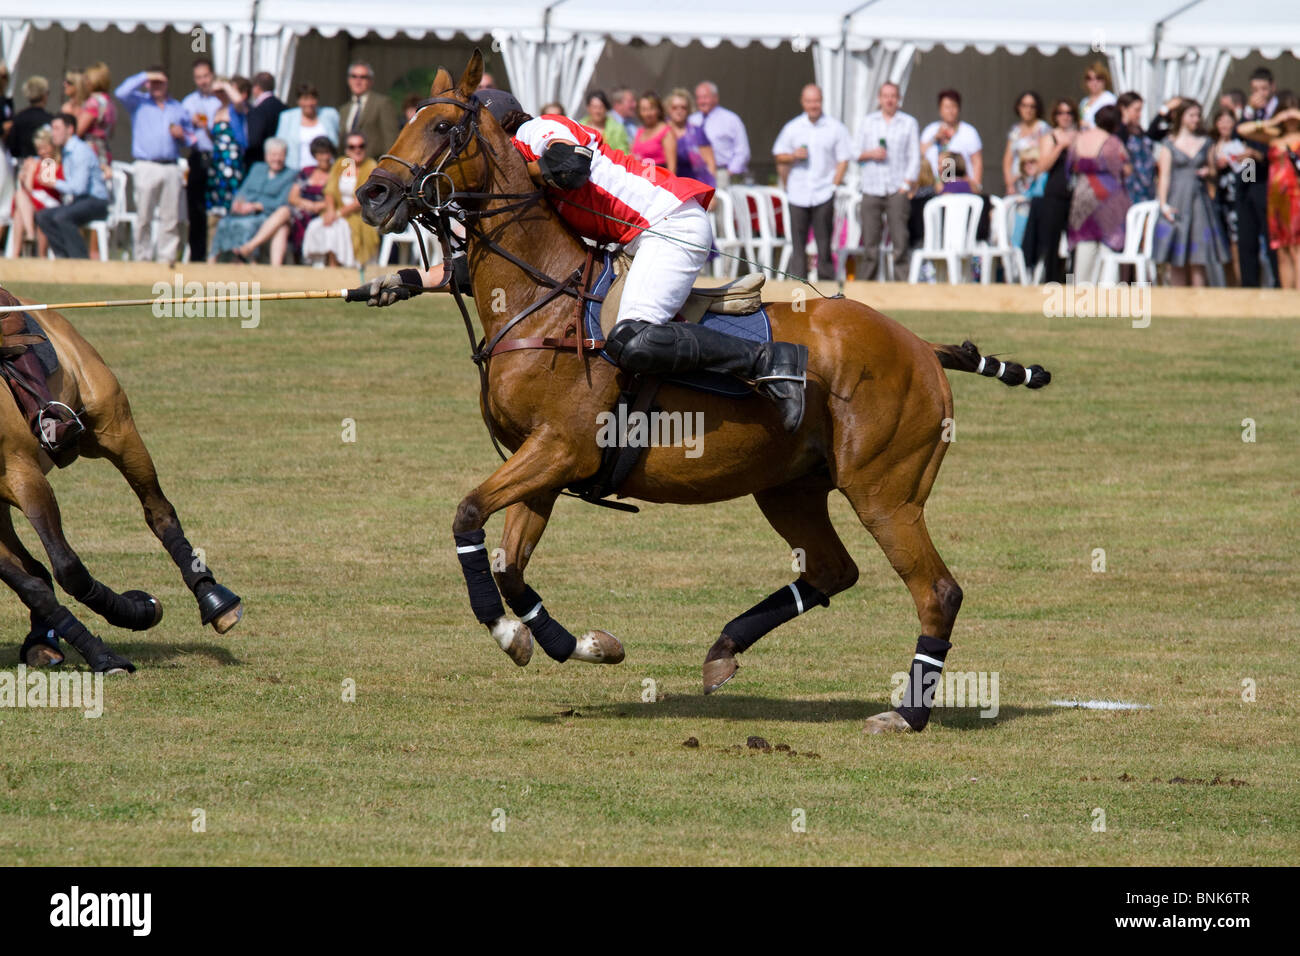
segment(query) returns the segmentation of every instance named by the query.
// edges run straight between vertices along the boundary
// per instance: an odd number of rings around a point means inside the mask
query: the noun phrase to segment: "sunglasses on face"
[[[364,144],[348,144],[346,148],[350,151],[357,150],[364,150],[365,148]]]
[[[367,80],[371,77],[367,74],[356,73],[352,73],[348,75],[350,79],[356,79]]]

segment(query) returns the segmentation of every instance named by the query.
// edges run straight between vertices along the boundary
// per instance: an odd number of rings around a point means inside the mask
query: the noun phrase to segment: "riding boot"
[[[806,346],[783,342],[758,343],[732,336],[697,324],[680,322],[656,324],[638,320],[625,320],[617,324],[608,337],[605,350],[622,369],[638,374],[671,375],[694,371],[706,371],[732,375],[744,381],[777,404],[785,431],[796,432],[804,415],[804,392],[808,351]]]

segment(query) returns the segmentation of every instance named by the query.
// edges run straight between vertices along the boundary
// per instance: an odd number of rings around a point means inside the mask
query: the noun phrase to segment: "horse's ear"
[[[484,70],[484,60],[480,49],[476,48],[467,65],[457,88],[457,92],[467,99],[476,92],[481,81]]]
[[[441,96],[452,90],[454,84],[449,71],[439,65],[435,77],[431,85],[430,96]]]

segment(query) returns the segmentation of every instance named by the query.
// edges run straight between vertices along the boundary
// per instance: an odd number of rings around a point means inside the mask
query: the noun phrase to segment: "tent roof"
[[[519,32],[540,40],[548,9],[551,35],[562,38],[573,33],[605,35],[620,43],[629,41],[747,45],[754,41],[770,47],[822,40],[837,46],[848,15],[851,47],[862,48],[879,39],[891,44],[912,43],[924,50],[940,45],[954,52],[969,47],[988,53],[1001,46],[1016,54],[1033,48],[1046,52],[1150,46],[1161,23],[1161,51],[1177,55],[1190,48],[1227,50],[1237,57],[1255,49],[1273,57],[1288,49],[1300,53],[1300,4],[1294,0],[1250,0],[1247,16],[1240,0],[1094,0],[1065,9],[1039,0],[923,0],[657,0],[653,3],[626,3],[609,0],[493,0],[486,4],[456,0],[429,0],[417,5],[404,0],[261,0],[257,5],[260,34],[286,26],[296,32],[396,35],[484,38],[495,31]],[[109,9],[102,0],[43,0],[21,16],[3,15],[2,20],[30,19],[38,29],[49,25],[162,29],[168,27],[247,25],[252,19],[254,0],[240,0],[224,5],[178,6],[175,0],[132,0]]]
[[[1274,58],[1287,50],[1300,57],[1300,3],[1295,0],[1249,0],[1244,4],[1239,0],[1201,0],[1197,4],[1169,22],[1162,33],[1161,47],[1174,52],[1206,48],[1226,50],[1234,57],[1242,57],[1258,49],[1265,57]]]

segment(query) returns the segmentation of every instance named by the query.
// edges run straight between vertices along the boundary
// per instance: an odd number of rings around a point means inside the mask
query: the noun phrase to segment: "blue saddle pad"
[[[739,338],[766,344],[772,340],[770,320],[765,305],[753,314],[742,316],[725,315],[708,311],[701,320],[700,324]],[[668,377],[664,380],[693,389],[736,398],[749,397],[754,393],[748,386],[729,375],[706,372],[695,372],[677,376]],[[613,256],[606,252],[603,266],[591,290],[594,294],[603,296],[609,289],[615,277]],[[585,313],[586,335],[600,340],[603,336],[600,319],[601,303],[588,301]],[[613,360],[602,351],[601,357],[613,364]]]

